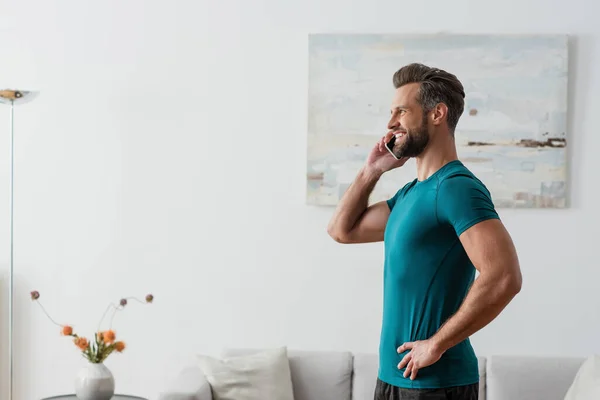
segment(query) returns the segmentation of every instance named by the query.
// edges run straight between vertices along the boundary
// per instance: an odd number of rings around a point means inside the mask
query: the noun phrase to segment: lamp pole
[[[10,253],[9,276],[9,312],[8,353],[9,363],[8,368],[8,400],[12,400],[13,396],[13,328],[13,301],[14,297],[13,292],[14,254],[14,164],[14,109],[15,105],[31,100],[36,94],[35,92],[6,89],[0,91],[0,103],[10,105],[10,154],[9,193],[10,201],[9,205],[10,213]]]

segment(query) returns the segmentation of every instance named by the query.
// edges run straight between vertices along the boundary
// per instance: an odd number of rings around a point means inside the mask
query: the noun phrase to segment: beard
[[[427,115],[424,115],[421,125],[414,129],[406,129],[406,134],[401,139],[396,141],[393,148],[393,153],[399,158],[407,157],[410,158],[419,156],[425,149],[429,142],[429,135],[427,125]]]

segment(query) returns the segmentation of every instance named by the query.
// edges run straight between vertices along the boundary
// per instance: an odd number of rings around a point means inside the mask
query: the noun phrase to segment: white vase
[[[103,363],[87,363],[78,373],[75,382],[75,391],[77,399],[82,400],[109,400],[113,397],[115,388],[114,378],[110,370]]]

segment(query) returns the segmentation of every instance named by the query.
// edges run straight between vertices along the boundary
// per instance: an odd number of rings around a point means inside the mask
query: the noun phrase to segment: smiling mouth
[[[399,139],[401,138],[407,134],[407,132],[400,131],[396,131],[392,134],[397,138],[395,139]]]

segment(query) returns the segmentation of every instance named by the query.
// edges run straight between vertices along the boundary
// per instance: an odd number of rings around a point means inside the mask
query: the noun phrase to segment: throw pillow
[[[246,355],[220,359],[204,355],[197,356],[199,364],[211,386],[214,400],[294,400],[289,363],[286,346]]]
[[[579,369],[564,399],[565,400],[595,400],[600,399],[600,355],[592,355],[586,359]]]

